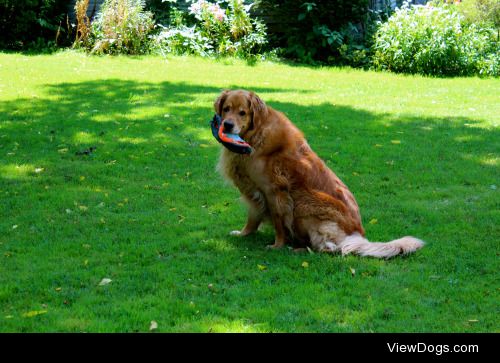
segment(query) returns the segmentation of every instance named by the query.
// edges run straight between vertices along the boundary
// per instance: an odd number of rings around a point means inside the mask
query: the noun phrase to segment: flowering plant
[[[219,22],[223,22],[226,18],[225,11],[221,8],[219,4],[215,3],[211,3],[205,0],[198,0],[189,7],[190,14],[192,14],[200,21],[205,21],[213,19]]]
[[[243,0],[221,0],[216,3],[205,0],[196,0],[190,5],[187,18],[191,17],[191,25],[176,23],[172,26],[164,29],[156,39],[160,43],[167,44],[167,52],[186,53],[192,53],[202,55],[234,55],[244,58],[248,58],[261,52],[263,47],[267,43],[265,25],[257,19],[252,19],[249,12],[252,5],[244,5]],[[224,3],[228,4],[226,8],[221,7]]]

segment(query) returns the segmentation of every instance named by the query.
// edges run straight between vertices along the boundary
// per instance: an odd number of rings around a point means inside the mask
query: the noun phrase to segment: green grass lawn
[[[214,61],[192,58],[162,58],[91,57],[70,52],[44,56],[0,54],[0,332],[147,332],[153,320],[161,332],[475,332],[500,331],[499,317],[500,131],[500,79],[435,79],[330,68],[319,69],[264,63],[252,67],[238,61]],[[224,87],[253,89],[271,106],[282,111],[303,130],[311,146],[345,182],[357,198],[369,240],[385,241],[411,234],[428,242],[423,249],[408,257],[385,260],[265,250],[265,246],[274,240],[271,227],[245,240],[227,234],[243,226],[247,214],[235,190],[227,186],[215,170],[219,149],[208,128],[214,99]],[[105,277],[112,280],[108,285],[98,285]]]

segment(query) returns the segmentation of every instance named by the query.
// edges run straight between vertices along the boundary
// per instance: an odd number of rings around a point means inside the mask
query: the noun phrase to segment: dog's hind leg
[[[346,237],[345,233],[341,230],[335,222],[327,221],[317,221],[312,218],[308,221],[308,231],[311,247],[318,252],[335,253],[342,251],[339,245],[338,247],[338,242],[342,240]]]

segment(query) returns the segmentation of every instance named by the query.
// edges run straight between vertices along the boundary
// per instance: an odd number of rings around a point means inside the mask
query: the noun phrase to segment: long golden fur
[[[365,256],[387,258],[400,254],[410,253],[423,246],[423,242],[413,237],[406,237],[387,243],[373,243],[364,238],[365,233],[362,225],[359,208],[352,194],[346,186],[311,149],[300,130],[283,114],[266,105],[255,93],[243,90],[223,91],[214,104],[215,111],[222,117],[222,124],[227,130],[238,134],[253,147],[251,155],[237,154],[223,148],[218,167],[223,176],[238,188],[244,201],[248,204],[248,218],[246,224],[241,231],[232,231],[232,235],[246,236],[256,231],[263,221],[270,220],[275,230],[275,241],[270,248],[281,248],[288,242],[297,247],[309,246],[318,251],[330,252],[353,253]]]

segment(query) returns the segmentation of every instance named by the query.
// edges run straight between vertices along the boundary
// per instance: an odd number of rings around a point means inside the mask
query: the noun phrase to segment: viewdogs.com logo
[[[441,345],[436,345],[423,343],[411,344],[387,343],[387,347],[391,353],[433,353],[437,355],[441,355],[444,353],[477,353],[479,349],[478,345],[454,345],[452,346],[443,344]]]

